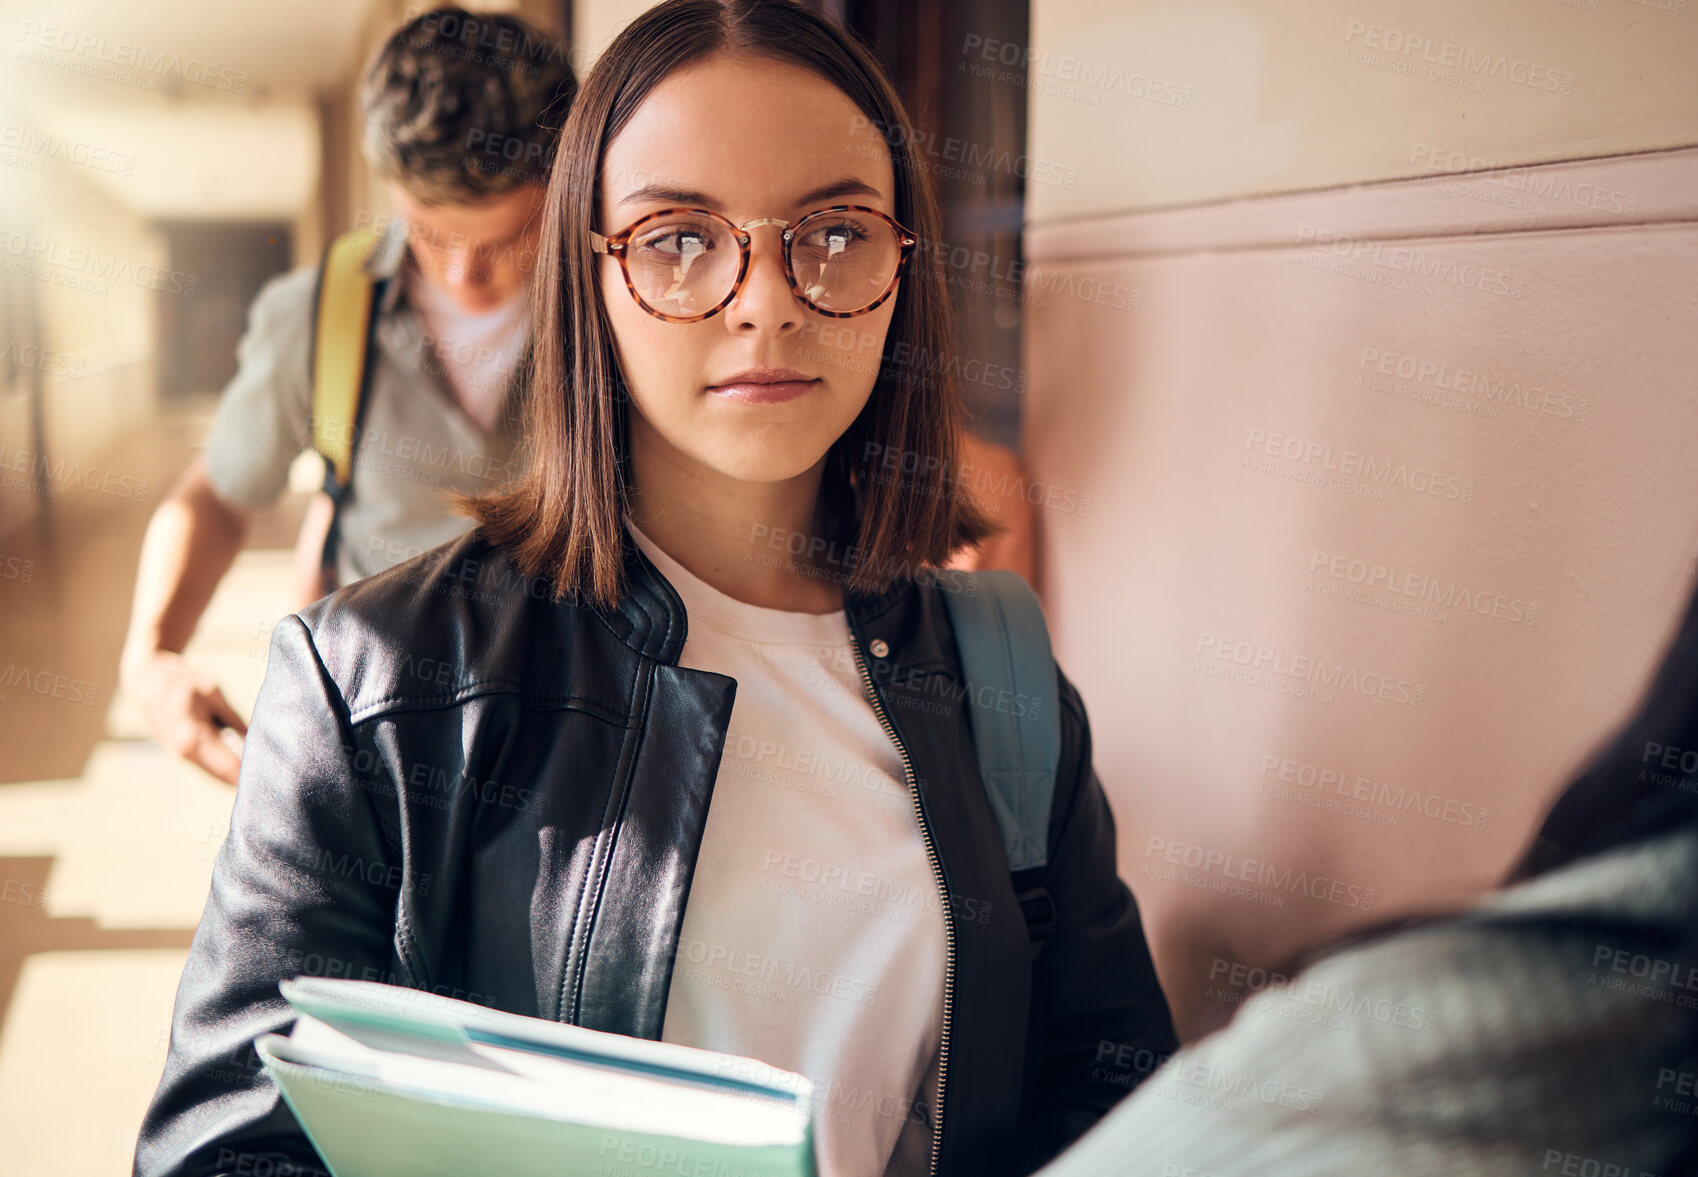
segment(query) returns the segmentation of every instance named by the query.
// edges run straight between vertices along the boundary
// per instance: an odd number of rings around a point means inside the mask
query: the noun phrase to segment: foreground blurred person
[[[1499,893],[1469,910],[1363,936],[1314,957],[1285,984],[1250,998],[1227,1027],[1179,1053],[1041,1177],[1321,1177],[1395,1174],[1401,1177],[1669,1177],[1698,1173],[1698,770],[1698,602],[1695,598],[1641,708],[1558,799],[1533,846]],[[1107,1040],[1098,1055],[1105,1074],[1144,1079],[1149,1063]]]
[[[124,687],[163,746],[234,785],[240,757],[225,741],[225,729],[244,735],[247,726],[209,675],[181,657],[212,595],[244,544],[253,515],[283,494],[292,461],[308,448],[347,451],[335,497],[316,495],[302,535],[301,603],[456,537],[471,525],[446,509],[442,492],[492,489],[517,471],[519,365],[527,340],[526,292],[534,262],[544,184],[574,83],[562,46],[518,19],[448,8],[417,16],[393,34],[371,63],[362,93],[365,152],[401,219],[345,241],[362,253],[372,306],[362,394],[353,413],[324,412],[315,437],[315,356],[332,326],[318,324],[323,266],[306,267],[270,282],[255,300],[239,354],[239,371],[224,392],[204,455],[197,456],[156,511],[145,536],[121,671]],[[364,339],[363,322],[341,328]]]
[[[1177,1045],[1131,893],[1116,875],[1114,823],[1094,769],[1084,705],[1044,655],[1059,734],[1040,865],[1016,867],[973,749],[986,728],[1015,735],[1018,711],[972,697],[939,565],[990,527],[953,482],[962,413],[954,388],[930,366],[810,363],[807,336],[832,318],[852,318],[892,356],[951,356],[948,304],[934,249],[937,208],[913,153],[913,129],[876,61],[823,18],[788,0],[673,0],[637,17],[595,62],[565,128],[544,211],[527,475],[509,491],[466,501],[480,526],[465,538],[330,595],[277,625],[227,837],[176,1000],[170,1054],[137,1147],[141,1177],[314,1165],[314,1153],[271,1080],[254,1065],[253,1038],[291,1023],[277,983],[300,972],[389,981],[532,1016],[757,1058],[814,1080],[820,1177],[1026,1175],[1087,1129],[1127,1092],[1095,1071],[1099,1041],[1165,1054]],[[885,452],[918,458],[887,477],[870,459]]]

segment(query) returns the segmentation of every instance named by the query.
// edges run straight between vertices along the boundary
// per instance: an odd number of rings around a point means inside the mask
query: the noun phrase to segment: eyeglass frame
[[[627,289],[639,307],[654,317],[668,323],[686,324],[707,320],[726,308],[740,293],[750,268],[752,237],[747,230],[767,225],[782,228],[784,273],[793,296],[816,313],[831,318],[855,318],[875,310],[891,296],[919,239],[915,234],[883,211],[864,205],[835,205],[812,210],[793,222],[771,217],[754,219],[739,225],[718,212],[694,207],[671,207],[648,213],[613,235],[606,236],[590,230],[592,252],[617,258]],[[728,226],[739,246],[740,266],[729,292],[721,302],[703,313],[686,317],[667,315],[652,308],[637,292],[629,272],[626,250],[633,232],[654,219],[682,214],[706,216]],[[898,260],[886,289],[874,300],[858,310],[844,312],[822,309],[803,293],[791,263],[791,247],[797,230],[812,218],[840,212],[868,213],[885,222],[896,232],[899,248]]]

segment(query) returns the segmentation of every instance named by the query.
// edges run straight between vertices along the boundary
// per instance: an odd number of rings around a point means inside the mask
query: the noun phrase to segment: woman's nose
[[[803,305],[792,292],[784,264],[782,235],[777,231],[758,230],[752,233],[749,269],[742,286],[726,310],[727,324],[740,333],[767,331],[776,334],[786,334],[800,329],[803,317]]]

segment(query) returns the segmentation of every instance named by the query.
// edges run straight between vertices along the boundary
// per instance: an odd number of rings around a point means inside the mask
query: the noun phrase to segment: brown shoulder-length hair
[[[508,547],[522,572],[551,581],[557,594],[611,607],[623,593],[623,523],[628,481],[628,402],[588,236],[598,220],[600,173],[605,150],[656,86],[679,69],[721,51],[753,54],[801,67],[841,89],[889,145],[895,179],[896,217],[922,240],[904,272],[875,387],[865,408],[829,451],[820,497],[829,538],[852,552],[847,589],[876,593],[996,530],[956,483],[962,409],[952,377],[953,329],[938,249],[939,214],[910,121],[891,83],[870,53],[848,35],[792,0],[667,0],[634,19],[603,52],[585,79],[565,125],[548,186],[532,299],[533,354],[523,412],[527,468],[512,485],[491,494],[452,496],[453,509],[475,519],[490,542]]]

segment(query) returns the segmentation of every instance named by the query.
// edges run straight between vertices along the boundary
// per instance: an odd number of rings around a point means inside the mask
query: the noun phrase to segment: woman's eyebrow
[[[616,206],[653,200],[718,210],[721,205],[714,198],[701,191],[660,183],[644,185],[621,197]],[[792,203],[798,207],[850,196],[867,196],[881,199],[883,194],[879,188],[857,178],[846,177],[804,193]]]
[[[682,188],[664,184],[646,184],[625,195],[617,202],[618,206],[650,200],[658,200],[676,204],[715,208],[717,203],[711,197],[697,190]]]
[[[822,202],[853,196],[868,196],[882,199],[883,193],[875,186],[853,177],[847,177],[815,189],[799,197],[795,203],[798,207],[809,206]]]

